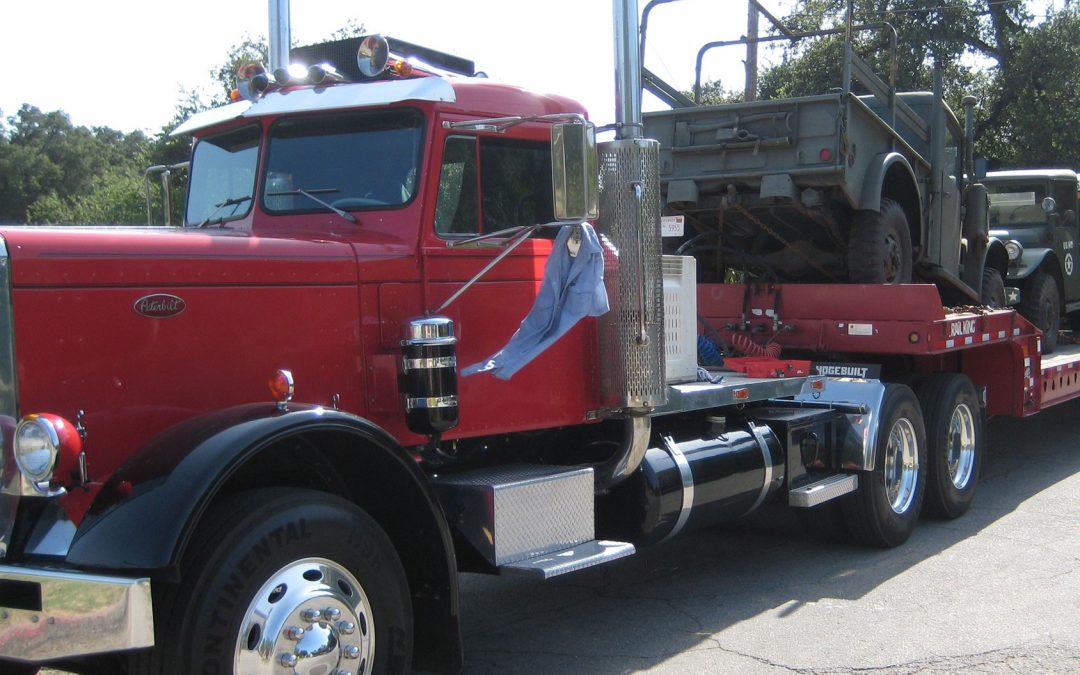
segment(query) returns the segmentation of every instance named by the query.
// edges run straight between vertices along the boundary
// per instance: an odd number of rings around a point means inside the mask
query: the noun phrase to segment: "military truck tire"
[[[162,617],[152,672],[167,675],[197,675],[207,673],[346,672],[361,675],[408,672],[411,664],[412,634],[411,605],[406,577],[392,543],[373,519],[349,501],[317,491],[296,489],[260,489],[239,494],[212,511],[204,520],[181,564],[181,575],[168,616]]]
[[[983,305],[997,309],[1003,308],[1007,306],[1007,301],[1004,281],[999,271],[988,267],[983,270],[980,294],[980,300]]]
[[[1022,290],[1021,302],[1019,308],[1019,313],[1043,331],[1042,346],[1042,354],[1048,354],[1057,347],[1061,318],[1060,298],[1056,282],[1052,276],[1041,271],[1036,271],[1029,277]]]
[[[918,388],[918,396],[924,415],[927,438],[927,484],[923,511],[930,516],[943,519],[954,519],[964,514],[970,506],[975,494],[984,452],[985,441],[981,408],[975,388],[969,378],[961,374],[948,373],[931,376]]]
[[[886,384],[881,407],[875,449],[874,470],[859,472],[859,488],[841,502],[845,521],[854,539],[864,545],[886,548],[898,546],[907,540],[917,524],[923,501],[926,479],[926,432],[919,403],[913,391],[904,384]]]
[[[848,278],[853,283],[898,284],[911,283],[913,270],[913,251],[910,231],[905,213],[899,204],[891,200],[883,200],[880,211],[857,211],[852,223],[848,245]]]

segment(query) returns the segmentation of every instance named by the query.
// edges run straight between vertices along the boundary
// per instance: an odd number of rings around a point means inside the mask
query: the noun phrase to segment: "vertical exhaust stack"
[[[640,59],[638,33],[638,12],[636,0],[613,0],[615,21],[616,119],[619,126],[617,140],[598,144],[600,179],[600,215],[597,230],[619,255],[607,255],[605,275],[611,310],[599,320],[601,351],[600,366],[602,403],[605,407],[640,414],[666,402],[663,296],[660,229],[659,142],[642,138],[640,95]],[[637,468],[632,462],[629,471]]]
[[[288,67],[291,42],[290,7],[289,0],[269,0],[269,72],[273,73],[279,69]]]

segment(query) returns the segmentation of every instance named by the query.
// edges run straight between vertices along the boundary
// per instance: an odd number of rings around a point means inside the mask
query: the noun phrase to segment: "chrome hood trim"
[[[5,558],[14,524],[19,496],[22,491],[22,479],[15,462],[11,444],[15,423],[18,419],[17,398],[17,388],[14,353],[14,333],[11,294],[11,279],[10,260],[5,240],[0,235],[0,431],[0,518],[0,559]]]

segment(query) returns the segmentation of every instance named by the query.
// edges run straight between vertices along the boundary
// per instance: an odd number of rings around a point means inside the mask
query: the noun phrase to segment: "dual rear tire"
[[[880,420],[874,450],[874,470],[859,472],[859,487],[854,493],[804,512],[801,516],[804,526],[816,539],[836,541],[849,536],[864,545],[885,548],[899,546],[911,536],[922,512],[934,518],[951,519],[963,515],[971,505],[977,485],[985,442],[982,409],[974,386],[966,376],[959,374],[936,374],[916,383],[917,393],[904,384],[886,384],[880,412]]]

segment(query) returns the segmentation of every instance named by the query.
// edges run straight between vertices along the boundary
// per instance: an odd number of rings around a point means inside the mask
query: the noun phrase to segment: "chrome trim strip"
[[[762,489],[755,503],[747,510],[746,514],[755,511],[765,500],[769,493],[769,489],[773,481],[773,466],[772,457],[767,444],[767,440],[760,431],[758,427],[751,423],[748,426],[758,445],[762,453],[764,461],[764,475]]]
[[[442,396],[444,397],[410,398],[406,398],[406,410],[421,409],[446,408],[456,408],[458,405],[457,396]]]
[[[18,392],[15,363],[14,327],[12,311],[10,259],[6,242],[0,235],[0,417],[10,418],[11,437],[0,436],[0,560],[5,558],[14,526],[18,502],[21,495],[38,493],[23,478],[15,460],[12,444],[15,425],[18,419]]]
[[[19,582],[39,585],[42,610],[0,607],[0,656],[37,663],[59,658],[154,646],[153,613],[149,578],[126,578],[6,566],[0,566],[0,581]]]
[[[456,368],[456,357],[452,356],[445,356],[441,357],[415,358],[408,358],[404,360],[404,368],[406,371],[411,370],[422,370],[444,368]]]
[[[665,435],[663,439],[665,448],[678,468],[682,479],[682,503],[679,516],[671,531],[665,536],[664,540],[674,537],[683,529],[692,511],[694,496],[694,482],[691,468],[685,456],[672,437]]]

